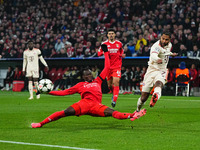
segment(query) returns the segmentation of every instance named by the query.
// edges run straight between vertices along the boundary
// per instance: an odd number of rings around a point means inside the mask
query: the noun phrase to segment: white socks
[[[158,99],[160,99],[161,95],[161,87],[155,87],[154,92],[155,93],[159,94],[158,95]]]
[[[34,82],[30,81],[29,80],[28,85],[30,96],[31,97],[33,97],[33,83]]]
[[[144,104],[139,97],[137,104],[137,111],[141,111],[140,110]]]

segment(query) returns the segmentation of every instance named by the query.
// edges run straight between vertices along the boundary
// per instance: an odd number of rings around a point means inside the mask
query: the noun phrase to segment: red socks
[[[119,119],[128,119],[134,116],[133,115],[132,113],[123,113],[116,111],[114,111],[112,115],[114,118]]]
[[[53,121],[57,120],[63,117],[65,117],[64,109],[63,111],[59,111],[54,113],[45,119],[41,122],[39,123],[43,126],[45,124],[50,122]]]
[[[119,92],[119,86],[114,86],[113,93],[113,101],[116,102],[118,98]]]

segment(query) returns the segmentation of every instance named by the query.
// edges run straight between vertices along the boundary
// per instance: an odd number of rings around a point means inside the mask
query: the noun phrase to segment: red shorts
[[[121,78],[121,67],[120,69],[118,68],[114,69],[110,69],[108,75],[107,76],[107,80],[109,80],[113,77],[116,77]]]
[[[75,115],[79,116],[82,115],[100,116],[103,117],[105,116],[104,111],[107,107],[108,109],[108,106],[106,106],[98,102],[86,99],[83,99],[79,101],[80,102],[75,103],[72,105],[70,106],[73,107],[75,111]]]

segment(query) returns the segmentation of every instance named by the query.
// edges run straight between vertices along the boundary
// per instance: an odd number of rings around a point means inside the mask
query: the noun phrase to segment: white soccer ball
[[[51,80],[47,79],[44,79],[40,80],[38,85],[38,89],[40,92],[41,93],[47,93],[53,90],[54,85],[53,84]]]

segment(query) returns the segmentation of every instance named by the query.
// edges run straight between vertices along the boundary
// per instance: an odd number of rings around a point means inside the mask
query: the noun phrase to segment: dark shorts
[[[107,107],[108,109],[108,106],[106,106],[98,102],[86,99],[83,99],[79,101],[80,102],[75,103],[72,105],[70,106],[73,107],[75,111],[75,115],[79,116],[82,115],[100,116],[103,117],[105,116],[104,111]]]

